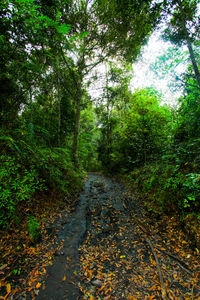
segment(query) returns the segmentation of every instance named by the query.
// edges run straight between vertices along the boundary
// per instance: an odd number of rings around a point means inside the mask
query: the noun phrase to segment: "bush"
[[[183,195],[184,196],[185,194],[185,197],[182,197],[181,201],[179,201],[179,206],[182,211],[188,210],[195,211],[200,208],[200,174],[192,173],[190,173],[185,176],[185,179],[182,185]]]
[[[11,220],[17,221],[20,218],[18,212],[24,213],[24,208],[30,208],[34,210],[34,207],[36,199],[36,192],[40,192],[46,190],[49,194],[53,193],[56,197],[56,199],[62,198],[80,190],[85,173],[82,169],[76,170],[71,160],[70,152],[66,149],[61,148],[47,149],[40,148],[30,142],[27,142],[25,135],[18,131],[15,131],[15,138],[7,133],[1,131],[0,142],[0,149],[2,153],[0,165],[0,226],[6,228]]]
[[[0,173],[0,227],[7,227],[10,218],[14,219],[17,218],[17,206],[24,202],[24,201],[28,202],[32,202],[32,197],[36,191],[44,190],[44,186],[43,181],[38,179],[38,172],[34,169],[27,169],[18,161],[14,158],[7,156],[1,156]]]
[[[145,197],[151,202],[153,201],[157,206],[161,210],[170,212],[171,211],[179,211],[180,215],[182,215],[193,212],[197,212],[200,208],[200,174],[194,173],[190,173],[185,169],[180,167],[180,165],[167,165],[162,164],[158,165],[147,165],[141,168],[136,169],[130,173],[127,177],[128,181],[132,183],[134,187],[143,193]]]
[[[42,149],[38,150],[39,154],[37,167],[41,177],[44,179],[49,190],[56,190],[61,195],[68,195],[72,193],[72,192],[76,192],[80,189],[82,185],[82,181],[85,176],[85,172],[80,168],[79,170],[75,169],[75,168],[71,160],[69,151],[67,149],[57,148],[52,149]]]
[[[28,221],[28,232],[32,242],[34,243],[38,241],[40,235],[39,232],[39,224],[37,220],[33,216],[29,216]]]

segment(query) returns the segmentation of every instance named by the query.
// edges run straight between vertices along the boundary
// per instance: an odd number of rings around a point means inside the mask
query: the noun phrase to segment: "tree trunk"
[[[79,129],[80,119],[81,101],[82,94],[81,87],[81,82],[78,83],[77,91],[76,108],[76,112],[75,125],[74,132],[73,149],[73,160],[76,168],[78,168],[78,143]]]
[[[199,86],[200,88],[200,74],[197,63],[195,57],[191,42],[189,35],[188,30],[186,26],[187,20],[185,16],[185,13],[181,4],[179,4],[181,15],[182,13],[182,25],[184,30],[185,38],[189,52],[190,56],[190,59],[192,63],[195,76]]]
[[[60,84],[59,86],[60,82],[58,82],[58,146],[60,147],[61,142],[60,138],[61,128],[61,95]]]
[[[110,106],[109,96],[108,89],[108,68],[107,64],[105,64],[106,78],[106,96],[107,102],[106,106],[107,110],[107,120],[106,137],[106,158],[107,162],[106,162],[108,167],[110,166],[110,162],[111,146],[111,137],[112,133],[111,122],[110,113],[111,115]]]
[[[61,126],[61,103],[60,94],[58,97],[58,146],[60,147],[61,142],[60,138]]]
[[[200,74],[197,64],[194,53],[191,42],[190,43],[190,39],[187,33],[186,37],[187,45],[189,51],[190,57],[193,67],[195,74],[195,76],[199,86],[200,88]]]
[[[73,159],[75,167],[77,168],[79,167],[78,156],[78,140],[79,134],[80,116],[81,107],[82,93],[83,75],[83,71],[85,67],[85,61],[84,50],[83,53],[79,60],[77,64],[77,69],[78,77],[77,84],[76,103],[76,109],[75,126],[74,131],[73,150]],[[85,47],[82,48],[85,49]]]

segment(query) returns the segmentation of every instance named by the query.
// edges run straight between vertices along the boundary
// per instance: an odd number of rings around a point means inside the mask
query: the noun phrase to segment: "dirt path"
[[[122,185],[111,179],[90,173],[85,185],[85,190],[80,196],[79,203],[76,209],[66,221],[62,222],[62,226],[57,235],[57,241],[61,241],[62,247],[55,254],[55,259],[52,266],[47,269],[47,276],[42,282],[37,299],[59,300],[66,299],[140,299],[163,299],[161,279],[163,279],[164,288],[167,295],[165,299],[200,299],[199,268],[199,259],[189,247],[182,232],[176,227],[175,221],[167,218],[159,222],[153,220],[135,198],[128,194]],[[153,245],[154,254],[148,241]]]
[[[73,283],[74,276],[79,270],[79,257],[78,248],[80,244],[83,240],[87,230],[87,212],[89,199],[88,196],[90,193],[90,186],[93,181],[93,176],[90,176],[85,184],[85,191],[80,196],[78,205],[76,209],[66,221],[62,220],[62,229],[58,232],[57,239],[61,241],[62,245],[61,249],[55,253],[55,259],[53,265],[48,268],[47,277],[45,284],[44,283],[45,288],[41,289],[37,299],[46,299],[50,300],[67,299],[76,299],[80,295],[79,288]]]

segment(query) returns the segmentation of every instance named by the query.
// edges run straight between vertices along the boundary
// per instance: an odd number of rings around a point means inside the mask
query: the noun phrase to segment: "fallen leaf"
[[[8,283],[6,286],[7,293],[8,295],[11,291],[11,285]]]
[[[38,290],[41,286],[41,283],[39,281],[36,285],[36,287]]]
[[[7,266],[7,264],[3,264],[5,265],[0,266],[0,270],[2,270],[6,268]]]
[[[62,281],[65,281],[66,280],[66,276],[64,275],[62,279]]]
[[[111,289],[110,287],[105,291],[105,295],[107,295],[108,292],[112,290]]]
[[[98,291],[98,292],[102,291],[105,287],[105,285],[103,285]]]

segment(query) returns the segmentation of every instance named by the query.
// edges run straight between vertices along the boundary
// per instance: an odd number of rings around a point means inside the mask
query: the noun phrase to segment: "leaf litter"
[[[0,233],[1,237],[0,242],[0,251],[1,255],[0,262],[0,299],[26,299],[26,294],[30,294],[31,299],[35,299],[35,297],[38,293],[40,288],[43,288],[43,284],[42,280],[47,272],[47,267],[52,264],[53,258],[56,252],[62,247],[62,243],[56,245],[56,234],[59,221],[62,217],[59,210],[54,208],[53,210],[49,207],[44,211],[39,210],[40,220],[40,240],[36,243],[32,242],[28,233],[27,228],[26,219],[21,223],[19,227],[12,225],[7,232],[2,230]],[[66,206],[63,214],[69,215],[70,208]]]
[[[94,177],[90,184],[87,218],[88,223],[86,238],[79,247],[80,266],[78,271],[74,271],[75,279],[73,283],[80,289],[80,299],[154,299],[163,299],[160,276],[155,257],[147,241],[151,241],[159,263],[164,283],[167,299],[200,299],[200,280],[199,276],[200,262],[198,249],[192,249],[190,244],[180,226],[178,219],[174,216],[163,216],[158,220],[146,211],[140,199],[131,193],[126,191],[122,185],[108,178],[98,175],[88,175]],[[42,238],[38,244],[31,245],[26,228],[22,228],[20,232],[12,228],[9,233],[1,236],[0,250],[2,254],[0,269],[1,282],[0,286],[1,290],[0,299],[26,299],[26,295],[30,294],[33,300],[37,297],[40,289],[45,289],[46,281],[47,267],[53,263],[56,251],[62,252],[63,241],[56,243],[56,232],[50,233],[48,229],[49,224],[54,224],[61,218],[62,214],[58,211],[49,217],[41,218]],[[66,257],[66,268],[70,269],[71,259]],[[66,278],[64,274],[62,280],[65,284]],[[65,217],[70,212],[68,208]],[[56,229],[60,226],[59,220]]]
[[[106,207],[102,205],[100,209],[97,201],[103,191],[95,189],[96,194],[95,196],[96,206],[91,212],[91,222],[87,237],[79,249],[81,264],[79,288],[82,290],[82,299],[120,299],[163,299],[162,287],[155,257],[146,240],[150,239],[159,262],[163,278],[164,286],[166,293],[166,299],[200,299],[200,281],[199,276],[200,264],[198,252],[191,249],[190,245],[180,227],[178,220],[174,217],[164,216],[160,221],[154,220],[145,210],[142,203],[136,196],[129,193],[120,191],[122,186],[118,185],[117,194],[121,196],[121,201],[127,209],[123,211],[115,208],[115,199],[113,195],[107,199],[109,211],[105,217],[102,212]],[[135,207],[132,215],[130,206]],[[144,226],[146,230],[141,230]],[[127,198],[128,203],[132,205],[127,205]],[[116,184],[114,188],[116,191]]]

